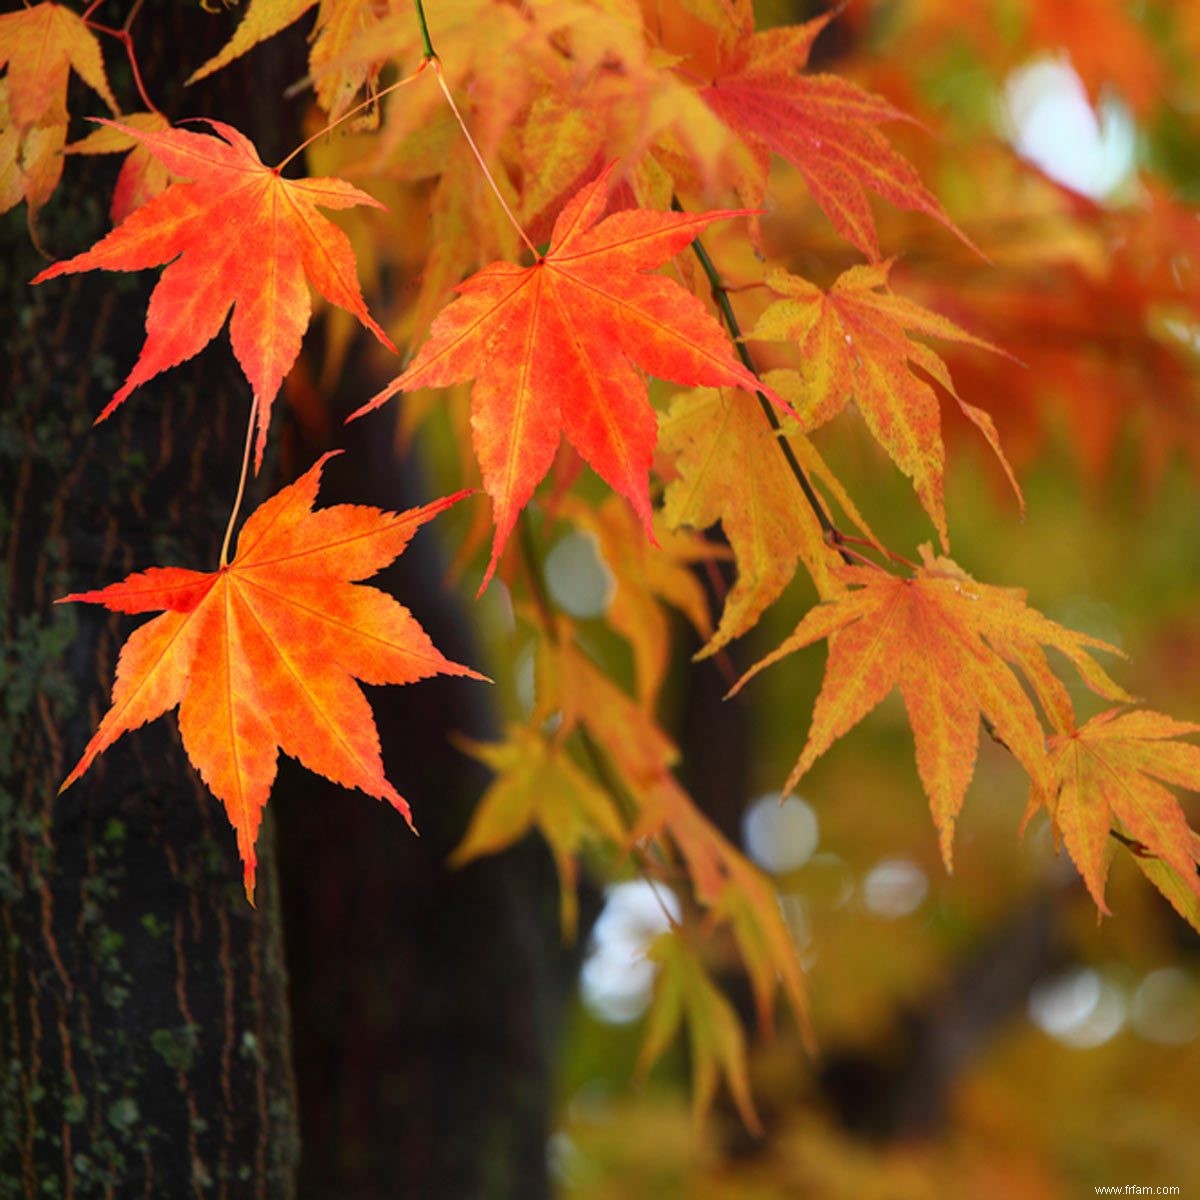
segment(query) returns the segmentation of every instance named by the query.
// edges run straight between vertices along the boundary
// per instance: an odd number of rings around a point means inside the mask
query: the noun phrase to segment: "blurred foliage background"
[[[646,885],[633,880],[589,897],[594,925],[559,1067],[551,1167],[562,1195],[587,1200],[652,1197],[1048,1198],[1090,1195],[1098,1184],[1193,1185],[1200,1176],[1200,941],[1122,855],[1111,883],[1113,918],[1102,921],[1040,815],[1019,838],[1026,782],[1010,756],[986,741],[959,828],[954,876],[941,866],[898,695],[828,754],[781,808],[776,797],[806,730],[825,655],[811,649],[723,706],[703,699],[781,640],[816,597],[800,578],[759,627],[717,663],[688,664],[695,640],[681,624],[662,717],[667,728],[683,731],[685,783],[774,880],[808,971],[820,1056],[811,1058],[788,1026],[752,1047],[752,1079],[766,1134],[753,1138],[725,1103],[701,1126],[691,1118],[684,1047],[640,1078],[634,1068],[655,969],[643,949],[666,920]],[[1184,0],[859,0],[819,40],[814,59],[889,97],[927,126],[888,131],[990,261],[978,260],[932,223],[876,205],[884,248],[901,248],[895,285],[1013,353],[1019,364],[971,352],[946,354],[963,398],[992,412],[1026,491],[1029,516],[1022,522],[981,440],[953,424],[947,492],[955,558],[980,580],[1029,587],[1031,602],[1055,619],[1118,644],[1130,657],[1118,670],[1129,689],[1186,720],[1200,715],[1200,509],[1195,488],[1200,457],[1200,213],[1200,7]],[[816,439],[886,543],[911,554],[931,533],[907,485],[854,419],[823,428]],[[628,651],[601,622],[608,572],[592,541],[563,525],[546,562],[550,587],[606,670],[628,675]],[[766,247],[799,273],[826,284],[854,260],[817,213],[791,169],[776,160]],[[705,772],[703,736],[724,723],[740,769]],[[503,684],[514,714],[529,704],[529,656]],[[714,229],[712,252],[733,281],[741,247]],[[772,0],[758,6],[763,25],[813,16]],[[751,999],[733,975],[721,980],[749,1022]],[[493,636],[516,637],[494,597]],[[1073,694],[1083,717],[1103,707],[1093,696]]]

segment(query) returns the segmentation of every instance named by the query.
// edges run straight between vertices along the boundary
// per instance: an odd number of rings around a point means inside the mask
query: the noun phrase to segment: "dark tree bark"
[[[486,773],[448,740],[454,731],[478,740],[500,736],[486,685],[444,677],[405,688],[370,689],[389,777],[413,805],[419,840],[388,806],[343,790],[292,765],[282,772],[276,806],[303,1135],[299,1193],[303,1198],[536,1200],[549,1194],[546,1161],[552,1054],[579,947],[567,952],[559,943],[557,882],[550,856],[537,839],[458,871],[445,865],[487,781]],[[436,493],[422,480],[419,462],[394,458],[394,408],[345,427],[334,420],[334,441],[348,451],[328,466],[322,497],[401,509],[428,501]],[[391,569],[371,581],[400,597],[447,656],[485,670],[464,608],[447,593],[437,537],[432,529],[421,533]],[[346,414],[386,382],[353,372],[342,380],[333,413]]]
[[[246,905],[234,840],[223,811],[187,763],[172,716],[125,736],[61,797],[55,794],[107,705],[119,648],[133,624],[93,606],[53,607],[54,597],[106,584],[152,564],[214,565],[236,483],[250,394],[223,334],[199,357],[140,388],[107,424],[89,427],[141,349],[146,301],[157,274],[83,274],[30,289],[26,283],[44,264],[30,243],[23,208],[0,219],[0,287],[8,393],[0,417],[0,642],[0,1199],[38,1197],[522,1197],[545,1196],[550,1052],[573,960],[557,946],[556,887],[548,857],[536,843],[456,873],[443,865],[485,780],[447,741],[447,732],[494,733],[482,687],[452,679],[372,692],[389,773],[413,802],[423,836],[418,842],[388,807],[283,766],[259,843],[258,909]],[[186,93],[181,80],[228,38],[241,12],[206,14],[198,4],[150,0],[133,29],[148,90],[169,117],[213,115],[246,131],[269,162],[299,142],[302,103],[282,96],[305,71],[304,28],[283,35]],[[402,507],[431,499],[412,472],[395,467],[386,418],[332,436],[351,451],[331,467],[322,498]],[[39,223],[40,242],[56,257],[84,250],[104,232],[116,160],[73,158]],[[434,534],[426,531],[381,585],[398,592],[448,655],[479,665],[464,613],[446,602]],[[138,108],[120,45],[106,38],[104,52],[117,96]],[[244,514],[281,482],[270,464],[248,494]],[[289,465],[298,472],[322,446],[302,446],[292,431]],[[96,97],[72,83],[72,113],[97,111]],[[96,17],[119,28],[129,5],[110,0]],[[344,407],[370,393],[346,381]],[[273,815],[283,828],[278,868]]]
[[[107,705],[117,653],[130,624],[94,607],[53,608],[55,596],[101,585],[152,563],[214,564],[239,466],[249,392],[224,344],[144,388],[109,422],[93,430],[90,422],[138,354],[151,275],[83,275],[31,289],[27,282],[44,263],[31,244],[22,209],[7,215],[0,230],[7,394],[0,420],[0,526],[3,530],[3,709],[0,718],[0,1197],[291,1196],[298,1143],[277,885],[269,830],[264,838],[257,911],[244,901],[235,846],[223,813],[186,762],[173,720],[157,721],[105,754],[83,780],[56,799],[56,792]],[[144,8],[135,31],[147,86],[170,116],[200,113],[236,119],[267,153],[296,138],[297,108],[264,104],[255,116],[240,101],[251,82],[278,96],[304,59],[300,38],[270,63],[240,70],[202,94],[182,96],[180,47],[214,49],[223,33],[195,6],[160,3]],[[40,240],[55,256],[76,253],[104,233],[116,161],[73,158],[39,223]],[[119,44],[110,39],[104,50],[118,95],[137,106]],[[95,97],[73,84],[72,112],[95,112]],[[119,27],[128,6],[111,4],[96,15]]]

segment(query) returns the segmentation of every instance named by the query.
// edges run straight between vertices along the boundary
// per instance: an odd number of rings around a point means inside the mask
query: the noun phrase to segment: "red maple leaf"
[[[743,201],[758,207],[765,191],[770,154],[776,153],[799,168],[814,198],[840,234],[874,260],[880,255],[877,233],[866,192],[871,190],[900,209],[922,211],[959,233],[934,195],[924,186],[916,169],[890,145],[876,127],[883,122],[912,119],[886,100],[837,75],[798,74],[806,66],[814,41],[835,14],[830,13],[801,25],[753,32],[751,17],[738,40],[724,52],[712,83],[701,91],[702,99],[732,128],[743,135],[752,154],[752,167],[737,183]]]
[[[216,335],[233,307],[230,333],[233,352],[252,386],[258,403],[257,465],[261,465],[272,402],[295,360],[312,312],[306,279],[326,300],[354,314],[388,349],[396,349],[367,311],[356,277],[354,252],[345,234],[317,211],[317,206],[340,209],[362,204],[383,208],[379,202],[342,180],[323,178],[291,180],[262,163],[252,143],[229,124],[207,121],[219,138],[176,129],[153,132],[104,121],[144,145],[175,176],[184,179],[143,205],[91,249],[36,275],[34,284],[65,274],[95,269],[134,270],[169,263],[150,298],[146,321],[147,339],[133,371],[96,420],[106,419],[141,383],[197,354]]]
[[[700,300],[669,279],[647,273],[681,251],[711,222],[744,214],[744,209],[694,214],[633,209],[617,212],[602,220],[611,165],[567,203],[554,226],[549,251],[528,268],[501,261],[485,267],[458,286],[459,296],[436,319],[426,342],[408,369],[352,416],[370,411],[398,392],[474,379],[471,424],[485,488],[493,500],[495,529],[492,554],[482,586],[486,587],[518,514],[548,470],[563,435],[606,482],[629,499],[652,539],[648,476],[656,438],[656,420],[638,364],[657,376],[686,384],[728,385],[764,390],[757,377],[738,362],[723,331]]]

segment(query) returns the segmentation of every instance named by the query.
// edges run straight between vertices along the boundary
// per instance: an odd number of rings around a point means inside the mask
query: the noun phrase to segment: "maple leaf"
[[[118,225],[136,209],[166,189],[171,178],[166,165],[153,155],[147,146],[115,126],[106,126],[94,131],[85,138],[66,147],[66,152],[88,155],[128,152],[119,172],[110,207],[110,217]],[[166,118],[159,113],[140,112],[122,115],[121,125],[143,132],[160,132],[170,128]]]
[[[0,78],[0,213],[9,211],[23,200],[27,203],[31,220],[54,192],[63,170],[63,150],[66,140],[67,126],[65,122],[33,127],[23,130],[11,121],[8,100],[8,80]]]
[[[316,209],[361,205],[383,206],[343,180],[324,178],[290,180],[263,164],[250,140],[223,122],[207,121],[219,137],[174,129],[149,133],[119,123],[102,121],[144,145],[180,181],[149,201],[87,251],[45,269],[31,281],[36,284],[61,275],[95,269],[134,270],[169,263],[151,295],[146,318],[147,338],[136,365],[96,420],[105,420],[141,383],[195,355],[217,335],[231,309],[230,344],[258,400],[256,467],[261,465],[273,402],[283,378],[294,363],[312,311],[306,278],[327,301],[350,312],[389,349],[396,349],[366,309],[355,273],[354,254],[346,235]]]
[[[222,68],[262,42],[282,31],[318,4],[318,0],[250,0],[233,35],[224,47],[191,74],[186,81],[187,86],[193,84]]]
[[[680,936],[672,932],[659,935],[647,950],[647,957],[659,967],[637,1069],[642,1075],[649,1070],[686,1020],[694,1079],[693,1112],[697,1122],[711,1105],[720,1075],[724,1075],[745,1127],[758,1134],[762,1129],[751,1095],[744,1033],[732,1004],[712,983],[694,949]]]
[[[737,40],[722,48],[716,75],[699,94],[719,117],[745,138],[754,160],[751,169],[742,173],[737,185],[743,202],[758,208],[765,192],[770,153],[778,154],[799,168],[812,195],[840,234],[874,260],[879,257],[878,235],[866,194],[869,189],[899,208],[924,212],[963,238],[934,195],[924,187],[915,168],[893,149],[876,127],[883,122],[912,120],[886,100],[834,75],[798,75],[806,65],[815,39],[836,14],[830,13],[803,24],[753,32],[753,17],[748,11]]]
[[[819,757],[898,686],[905,705],[915,741],[918,772],[930,803],[946,868],[951,869],[954,826],[975,767],[980,720],[984,717],[1042,791],[1051,790],[1052,771],[1039,718],[1011,663],[1029,678],[1044,645],[1064,653],[1093,692],[1114,700],[1131,700],[1088,653],[1091,648],[1121,653],[1104,641],[1066,629],[1025,605],[1023,592],[978,583],[947,558],[934,557],[927,545],[920,548],[924,562],[911,577],[898,577],[875,567],[843,566],[839,570],[850,591],[809,611],[782,645],[754,666],[736,685],[734,692],[765,667],[818,640],[830,639],[829,655],[807,742],[783,789],[789,792]]]
[[[310,67],[319,106],[335,119],[351,107],[360,88],[377,77],[379,66],[344,62],[343,55],[346,45],[355,37],[370,31],[389,6],[385,0],[319,0],[318,15],[311,35]],[[318,4],[318,0],[250,0],[241,21],[230,40],[220,51],[191,74],[186,83],[191,86],[232,62],[257,45],[285,29]]]
[[[1172,866],[1155,856],[1135,853],[1134,861],[1142,872],[1179,913],[1196,931],[1200,933],[1200,899],[1195,890],[1192,874],[1181,876]],[[1200,867],[1200,836],[1193,831],[1189,835],[1188,843],[1193,863]]]
[[[813,1044],[807,1000],[795,941],[780,909],[778,895],[770,881],[726,840],[672,776],[665,773],[635,793],[640,811],[629,838],[635,843],[667,832],[683,854],[698,898],[710,907],[714,917],[728,921],[750,977],[760,1028],[771,1029],[776,993],[782,987],[807,1043]]]
[[[492,769],[498,776],[480,800],[468,828],[449,862],[459,866],[512,845],[536,825],[551,848],[560,877],[562,930],[565,940],[574,939],[578,918],[576,855],[587,837],[597,835],[618,843],[624,838],[624,825],[611,797],[576,766],[564,750],[534,731],[514,726],[505,742],[490,744],[461,741],[466,751]]]
[[[567,496],[561,512],[594,538],[612,581],[604,611],[611,626],[629,641],[633,650],[638,699],[648,711],[653,708],[667,671],[671,636],[667,616],[660,601],[669,603],[685,616],[702,639],[711,637],[712,631],[706,596],[692,564],[726,558],[728,551],[692,533],[671,531],[656,517],[657,549],[648,543],[628,507],[612,496],[598,508]]]
[[[779,436],[770,426],[755,397],[739,390],[700,389],[677,396],[660,420],[660,447],[673,458],[677,477],[671,480],[664,495],[663,516],[668,526],[702,529],[720,521],[737,563],[737,578],[727,597],[717,631],[700,654],[707,657],[752,627],[793,578],[798,561],[803,561],[822,599],[844,590],[833,566],[841,559],[827,541],[812,508],[801,497],[796,480],[777,443]],[[855,506],[807,438],[795,431],[786,434],[788,444],[810,480],[819,480],[867,537],[874,539]],[[786,383],[781,372],[768,372],[764,379],[778,388]]]
[[[312,510],[327,454],[299,479],[262,504],[244,524],[233,562],[211,574],[177,567],[152,568],[102,589],[69,595],[61,600],[97,603],[122,613],[162,612],[130,635],[121,650],[110,708],[62,788],[70,787],[117,738],[178,706],[180,731],[188,757],[229,814],[244,865],[247,896],[253,899],[256,836],[275,775],[278,749],[337,783],[389,801],[412,825],[409,805],[385,778],[377,732],[368,702],[354,679],[372,684],[407,683],[440,674],[485,678],[441,656],[413,616],[386,593],[354,582],[376,574],[402,552],[417,529],[464,496],[465,492],[396,515],[356,504]]]
[[[99,43],[95,36],[78,14],[61,5],[47,2],[0,16],[0,67],[8,65],[9,104],[12,121],[20,128],[25,129],[47,122],[65,124],[68,117],[66,102],[69,73],[72,68],[105,102],[114,114],[119,110],[108,84]]]
[[[778,375],[775,384],[792,403],[809,431],[831,419],[853,398],[876,439],[913,484],[944,545],[948,544],[943,492],[945,456],[937,398],[931,386],[911,370],[916,366],[950,393],[964,415],[981,430],[1002,465],[1023,509],[1024,504],[1018,483],[1002,451],[994,422],[986,412],[962,401],[943,361],[928,347],[911,339],[912,334],[941,338],[1002,354],[997,347],[966,332],[949,320],[889,291],[890,262],[849,268],[827,293],[805,280],[780,270],[769,271],[766,282],[782,298],[766,309],[747,338],[763,340],[795,340],[803,356],[803,371],[790,386]]]
[[[809,1015],[797,949],[781,910],[774,887],[723,836],[675,779],[669,768],[679,758],[677,748],[644,711],[566,640],[558,646],[542,645],[536,663],[537,706],[533,717],[540,725],[557,713],[559,738],[581,728],[599,754],[607,757],[638,811],[626,842],[631,845],[667,833],[683,854],[696,895],[718,919],[728,922],[748,970],[761,1027],[770,1028],[776,994],[782,987],[804,1037],[810,1038]]]
[[[1071,450],[1090,485],[1102,486],[1120,454],[1134,447],[1141,480],[1152,490],[1174,456],[1184,456],[1193,468],[1200,462],[1200,428],[1196,422],[1195,351],[1185,333],[1200,311],[1200,276],[1180,264],[1200,262],[1200,239],[1194,210],[1171,200],[1159,189],[1143,187],[1138,206],[1113,211],[1093,205],[990,155],[974,166],[989,194],[989,209],[1005,237],[988,243],[988,251],[1005,263],[1005,275],[965,271],[943,279],[909,277],[936,304],[989,331],[1029,369],[1011,361],[980,363],[977,355],[948,350],[955,376],[970,391],[1002,398],[1007,442],[1029,459],[1066,420]]]
[[[78,14],[58,4],[46,2],[0,16],[0,67],[8,66],[7,75],[0,83],[0,212],[9,210],[24,197],[32,214],[49,199],[61,176],[68,121],[67,90],[71,68],[99,95],[114,114],[119,110],[108,83],[98,40]]]
[[[534,716],[540,723],[557,716],[562,737],[580,727],[611,753],[618,770],[634,792],[638,792],[667,775],[679,756],[677,747],[643,709],[567,640],[560,643],[541,642],[535,664],[537,705]],[[571,632],[571,626],[560,619],[560,635]]]
[[[667,278],[646,273],[682,250],[711,222],[745,214],[736,210],[689,213],[624,210],[599,221],[606,206],[610,165],[596,180],[578,191],[557,218],[548,252],[529,268],[496,261],[458,285],[459,295],[434,322],[429,337],[407,369],[351,417],[360,416],[399,392],[475,379],[472,400],[473,438],[485,488],[493,500],[495,530],[492,553],[480,591],[487,585],[518,514],[548,470],[563,435],[606,482],[631,502],[649,535],[653,536],[648,480],[657,426],[637,364],[661,377],[685,384],[763,386],[734,356],[727,338],[701,301]]]
[[[1048,746],[1056,786],[1042,797],[1100,912],[1109,914],[1104,892],[1113,841],[1109,835],[1112,829],[1136,843],[1139,865],[1147,855],[1157,859],[1172,881],[1146,873],[1185,916],[1190,915],[1173,894],[1179,887],[1192,894],[1192,911],[1200,894],[1200,880],[1196,866],[1195,837],[1177,800],[1164,783],[1200,792],[1200,747],[1173,739],[1200,732],[1200,724],[1179,721],[1159,713],[1143,710],[1122,713],[1116,708],[1096,716],[1077,729],[1052,737]]]

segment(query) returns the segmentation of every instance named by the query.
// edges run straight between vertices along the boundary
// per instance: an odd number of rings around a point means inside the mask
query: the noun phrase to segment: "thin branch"
[[[97,0],[87,8],[82,17],[83,21],[91,30],[111,36],[123,44],[130,66],[133,80],[141,100],[147,111],[162,116],[161,112],[151,99],[144,84],[131,34],[131,27],[144,4],[144,0],[135,0],[123,24],[122,28],[118,30],[91,20],[90,16],[101,0]]]
[[[425,59],[434,61],[437,57],[432,45],[422,0],[414,0],[416,14],[423,42]]]
[[[775,439],[807,502],[815,515],[827,541],[844,554],[841,532],[832,520],[786,439],[780,435],[783,427],[773,406],[763,392],[756,390],[755,394],[772,429],[777,435]],[[757,377],[762,377],[750,353],[742,341],[742,332],[721,277],[700,238],[692,241],[692,249],[706,274],[714,301],[720,310],[743,365]],[[672,197],[672,206],[675,211],[685,212],[677,197]]]

